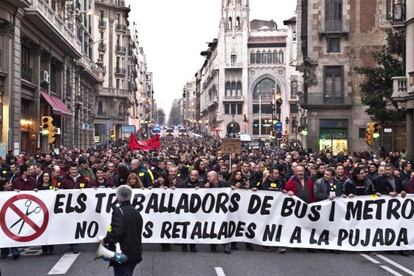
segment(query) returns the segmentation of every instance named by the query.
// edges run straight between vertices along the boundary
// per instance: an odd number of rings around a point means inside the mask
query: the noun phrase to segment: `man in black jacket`
[[[374,181],[375,189],[376,192],[379,193],[386,195],[395,196],[400,193],[403,197],[405,194],[404,188],[401,181],[399,177],[395,176],[394,175],[394,169],[392,165],[388,164],[385,167],[385,175],[379,177]]]
[[[132,206],[130,202],[132,195],[132,190],[128,185],[123,185],[117,188],[116,193],[117,200],[120,205],[113,210],[111,222],[108,232],[104,240],[104,244],[110,244],[110,250],[115,250],[115,243],[120,243],[121,250],[128,258],[126,263],[121,264],[111,261],[111,264],[114,268],[114,276],[126,276],[133,275],[133,271],[136,265],[142,261],[142,243],[141,238],[142,234],[143,222],[142,218],[139,212]]]

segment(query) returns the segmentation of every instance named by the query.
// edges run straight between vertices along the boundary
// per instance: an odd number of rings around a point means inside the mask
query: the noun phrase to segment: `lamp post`
[[[281,122],[281,107],[283,103],[283,102],[280,91],[276,91],[274,94],[274,98],[272,102],[273,107],[272,110],[272,117],[273,127],[276,122],[274,121]],[[277,137],[276,132],[275,134],[277,141],[277,147],[279,147],[279,143],[280,143],[279,139]]]

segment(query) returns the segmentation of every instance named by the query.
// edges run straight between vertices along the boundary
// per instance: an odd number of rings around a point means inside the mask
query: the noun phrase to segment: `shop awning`
[[[53,111],[54,114],[64,116],[73,116],[73,115],[67,107],[62,101],[62,100],[56,97],[50,95],[44,92],[40,92],[41,95],[45,100],[51,107]]]

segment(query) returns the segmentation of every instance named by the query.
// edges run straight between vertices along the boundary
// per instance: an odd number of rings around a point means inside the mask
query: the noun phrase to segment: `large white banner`
[[[375,197],[366,196],[349,199],[340,198],[312,204],[307,204],[295,197],[291,197],[279,192],[222,189],[171,189],[134,190],[132,203],[141,213],[144,221],[143,234],[143,241],[147,243],[214,243],[245,242],[269,246],[332,249],[357,251],[414,249],[414,196],[392,198],[387,196]],[[96,242],[99,235],[104,235],[110,224],[112,208],[116,199],[113,189],[86,189],[30,192],[0,192],[0,248],[55,244],[84,243]]]

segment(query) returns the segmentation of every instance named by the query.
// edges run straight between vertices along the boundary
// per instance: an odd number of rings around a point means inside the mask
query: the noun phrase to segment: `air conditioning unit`
[[[42,74],[41,78],[43,82],[50,83],[50,76],[48,72],[48,70],[47,72],[46,70],[42,72]]]

